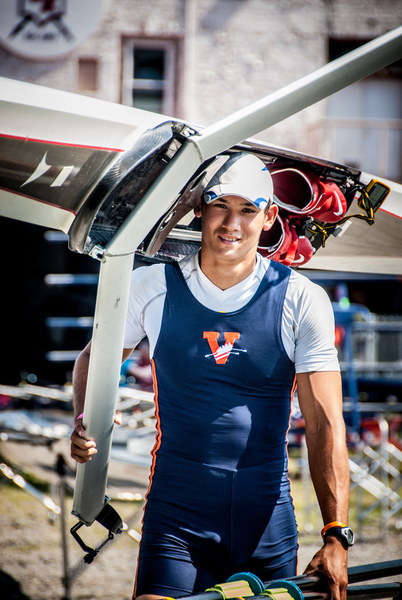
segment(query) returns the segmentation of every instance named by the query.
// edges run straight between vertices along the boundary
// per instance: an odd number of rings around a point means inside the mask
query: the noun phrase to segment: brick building
[[[317,69],[336,56],[402,24],[402,3],[398,0],[357,0],[350,2],[343,0],[185,0],[98,0],[102,10],[97,10],[89,37],[62,57],[52,54],[52,41],[43,60],[29,58],[29,43],[23,57],[0,45],[0,75],[108,100],[150,109],[202,125],[208,125]],[[338,95],[329,102],[323,101],[257,136],[272,143],[326,156],[348,164],[366,162],[361,167],[402,181],[401,165],[383,163],[380,157],[362,153],[368,125],[373,146],[377,141],[391,149],[401,145],[402,95],[401,71],[395,66]],[[90,21],[94,0],[64,0],[68,10],[79,4],[80,19]],[[324,143],[335,128],[343,137],[343,141]],[[8,5],[39,5],[44,3],[14,1]],[[36,40],[32,39],[32,55],[35,55]],[[22,30],[17,36],[27,36],[28,31]],[[0,8],[0,17],[5,8],[4,2]],[[46,35],[47,28],[43,26],[41,35]],[[6,29],[1,37],[7,41]]]

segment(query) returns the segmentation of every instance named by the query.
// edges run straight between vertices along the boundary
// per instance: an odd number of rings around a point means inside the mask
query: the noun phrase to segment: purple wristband
[[[83,412],[75,418],[75,420],[82,419],[84,414]]]

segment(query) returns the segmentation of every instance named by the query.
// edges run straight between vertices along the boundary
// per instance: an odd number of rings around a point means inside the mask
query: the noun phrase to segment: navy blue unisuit
[[[239,571],[251,571],[265,581],[295,575],[297,559],[297,530],[287,471],[287,451],[286,440],[295,375],[294,365],[286,354],[281,337],[282,310],[290,273],[287,267],[272,261],[254,297],[240,310],[228,313],[211,311],[197,301],[190,291],[177,264],[165,266],[167,289],[160,335],[153,356],[157,426],[158,430],[145,512],[135,595],[149,593],[175,597],[202,591]]]

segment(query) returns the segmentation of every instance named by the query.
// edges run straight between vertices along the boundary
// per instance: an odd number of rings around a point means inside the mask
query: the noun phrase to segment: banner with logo
[[[102,8],[102,0],[8,0],[0,3],[0,43],[9,51],[23,58],[34,60],[49,60],[62,58],[91,35],[99,24]]]

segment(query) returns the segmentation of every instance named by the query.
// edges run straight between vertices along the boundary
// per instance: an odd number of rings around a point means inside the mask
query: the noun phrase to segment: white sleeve
[[[166,291],[166,287],[164,271],[164,264],[158,264],[136,268],[132,274],[124,339],[123,348],[134,348],[147,334],[149,338],[154,336],[147,331],[144,321],[146,309],[150,307],[158,299],[163,301]],[[158,326],[155,335],[157,336],[159,332]],[[154,343],[154,339],[149,339],[150,343]]]
[[[284,308],[284,321],[286,331],[282,330],[282,335],[288,338],[293,337],[294,359],[296,373],[319,371],[340,371],[335,341],[335,323],[333,309],[329,298],[324,289],[308,280],[306,277],[293,273],[289,282],[289,288]],[[285,347],[288,347],[289,341],[284,339]]]

